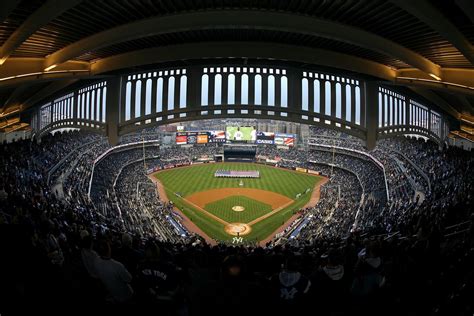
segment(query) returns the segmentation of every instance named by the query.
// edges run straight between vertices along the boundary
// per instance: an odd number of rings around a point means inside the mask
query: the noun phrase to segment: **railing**
[[[428,189],[431,193],[431,183],[429,178],[423,170],[418,166],[410,159],[407,156],[401,152],[395,149],[380,145],[382,147],[386,149],[394,152],[400,155],[414,167],[425,180],[427,182],[428,186]]]
[[[50,178],[53,173],[73,154],[85,147],[97,142],[101,141],[99,140],[95,140],[90,142],[89,142],[80,146],[76,148],[70,152],[58,162],[58,163],[48,170],[47,180],[47,184],[51,183],[50,182]]]
[[[382,171],[383,173],[386,192],[387,201],[391,200],[390,199],[389,191],[385,169],[382,163],[377,159],[371,155],[362,151],[343,147],[326,145],[324,144],[315,144],[309,143],[309,145],[319,146],[321,147],[338,149],[347,151],[360,154],[365,156],[372,160]]]
[[[146,141],[140,141],[119,145],[118,145],[108,149],[97,158],[95,159],[93,163],[91,175],[89,183],[88,194],[89,199],[91,197],[90,196],[92,184],[96,164],[98,163],[109,154],[117,149],[121,149],[125,148],[126,149],[130,149],[127,147],[133,147],[131,146],[150,144],[155,143],[159,144],[159,140],[150,140]]]
[[[362,189],[361,200],[360,198],[359,206],[356,213],[352,227],[354,227],[351,229],[355,229],[357,227],[359,214],[365,199],[365,189],[360,178],[358,174],[346,168],[328,163],[312,161],[307,161],[314,164],[320,164],[338,168],[355,175]]]

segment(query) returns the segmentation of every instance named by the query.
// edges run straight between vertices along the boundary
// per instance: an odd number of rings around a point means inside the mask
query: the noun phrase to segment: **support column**
[[[187,117],[193,116],[194,117],[199,115],[199,109],[201,106],[201,80],[203,72],[201,67],[191,67],[186,70],[187,80],[187,94],[186,107],[188,111],[190,110],[192,111],[187,113]]]
[[[330,81],[331,87],[331,116],[330,114],[331,120],[331,125],[334,125],[334,121],[331,119],[336,118],[336,86],[337,82],[333,81]]]
[[[326,82],[323,78],[320,82],[320,112],[318,112],[322,115],[326,115]],[[322,122],[324,121],[322,118]]]
[[[121,92],[121,85],[122,81],[120,76],[116,76],[118,77],[111,78],[107,80],[107,90],[106,125],[106,134],[108,138],[109,143],[113,146],[117,145],[120,141],[119,130],[119,118],[120,108],[122,107]]]
[[[222,72],[221,75],[222,75],[221,88],[221,104],[223,105],[227,105],[228,103],[228,78],[229,74],[226,72]]]
[[[341,84],[341,119],[342,121],[346,121],[346,101],[347,103],[346,97],[347,99],[346,92],[346,85],[343,81]]]
[[[240,73],[235,72],[235,104],[237,105],[241,105],[241,78],[242,74]]]
[[[181,75],[176,75],[175,77],[175,81],[174,98],[174,105],[173,107],[175,111],[180,109],[180,99],[181,83],[181,79],[180,81]],[[179,117],[179,114],[176,114],[176,117]]]
[[[255,104],[255,73],[250,73],[250,67],[247,67],[248,82],[248,104],[254,106]]]
[[[288,108],[300,112],[302,107],[302,86],[301,81],[302,77],[301,75],[301,71],[297,69],[287,69],[288,87]],[[294,114],[288,114],[295,119],[301,120],[301,115],[292,113]]]
[[[360,116],[361,120],[360,121],[360,125],[364,127],[366,126],[366,116],[367,118],[366,111],[366,104],[364,105],[361,101],[360,110]],[[361,100],[367,99],[365,97],[365,90],[362,88],[360,88],[360,96]],[[377,89],[377,99],[373,106],[377,108],[377,112],[378,110],[378,86]],[[377,113],[376,120],[377,121],[378,114]],[[377,127],[377,123],[376,121],[376,125]],[[361,83],[361,81],[358,82]]]
[[[369,151],[375,148],[377,139],[377,129],[378,107],[378,84],[373,81],[367,81],[365,84],[365,99],[363,99],[364,103],[360,106],[365,106],[366,110],[366,126],[367,130],[366,135],[366,147]]]
[[[212,106],[215,105],[214,95],[215,85],[215,79],[216,73],[214,72],[210,72],[208,73],[209,77],[208,94],[208,106]]]
[[[169,76],[163,76],[163,83],[162,98],[163,96],[162,103],[162,117],[163,115],[162,121],[167,120],[168,110],[168,97],[169,99],[168,92],[168,84]]]
[[[261,68],[261,72],[260,74],[262,79],[261,84],[261,105],[264,106],[268,106],[268,74],[264,73],[263,72]]]
[[[308,77],[308,112],[312,113],[311,114],[315,112],[314,109],[314,78],[312,78]]]
[[[282,76],[274,74],[275,80],[275,107],[281,107],[282,102],[281,101],[281,91],[282,87],[281,82],[281,77]]]

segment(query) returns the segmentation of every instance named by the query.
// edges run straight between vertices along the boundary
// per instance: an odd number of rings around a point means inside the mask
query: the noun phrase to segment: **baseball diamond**
[[[212,164],[200,164],[160,171],[153,175],[163,186],[168,199],[172,201],[176,207],[189,217],[208,235],[212,238],[229,242],[237,230],[228,228],[236,223],[245,224],[247,228],[244,234],[238,234],[249,240],[257,241],[265,239],[280,226],[284,224],[295,212],[310,201],[314,188],[320,184],[322,177],[254,163],[216,163]],[[218,178],[214,176],[217,171],[223,170],[234,171],[238,174],[246,171],[259,172],[260,178],[245,178],[245,189],[239,185],[241,180],[229,178]],[[244,211],[236,211],[232,209],[236,206],[244,207]],[[258,222],[262,225],[255,226]]]
[[[85,0],[0,0],[0,253],[0,316],[97,311],[103,307],[107,313],[176,315],[349,316],[474,316],[474,0]]]

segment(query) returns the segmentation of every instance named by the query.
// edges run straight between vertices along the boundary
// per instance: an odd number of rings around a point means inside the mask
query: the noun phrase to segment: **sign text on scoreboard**
[[[270,132],[264,132],[258,131],[257,134],[256,144],[274,144],[275,134],[276,133]]]
[[[197,135],[197,143],[200,144],[204,144],[208,143],[208,133],[206,132],[199,132]]]
[[[183,145],[187,144],[187,133],[185,132],[180,132],[176,133],[176,144],[179,145]]]
[[[208,131],[208,142],[211,143],[225,143],[226,141],[226,135],[225,131]]]
[[[275,136],[274,141],[275,145],[283,145],[291,147],[294,146],[295,142],[295,135],[293,134],[276,133]]]

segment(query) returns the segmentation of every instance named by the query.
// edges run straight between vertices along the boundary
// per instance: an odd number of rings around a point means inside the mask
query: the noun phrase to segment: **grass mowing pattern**
[[[231,196],[215,202],[206,204],[204,209],[224,220],[230,223],[238,222],[243,223],[247,223],[272,211],[271,206],[266,204],[249,198],[244,196]],[[241,212],[232,211],[232,207],[237,205],[242,206],[246,209]]]
[[[260,171],[260,178],[256,179],[241,179],[244,183],[244,188],[252,188],[272,191],[286,196],[293,200],[298,193],[303,193],[307,188],[313,189],[315,184],[319,181],[318,177],[308,175],[258,164],[246,163],[221,163],[217,164],[205,164],[189,167],[172,169],[163,171],[157,174],[157,177],[165,187],[173,192],[179,192],[181,196],[185,197],[193,193],[218,188],[239,188],[240,179],[236,178],[215,178],[214,174],[217,169],[245,171],[256,170]]]
[[[230,170],[260,170],[261,179],[243,179],[245,188],[253,188],[271,191],[282,194],[294,200],[296,195],[303,192],[308,188],[312,189],[308,193],[304,194],[291,205],[272,216],[252,226],[252,232],[243,238],[248,241],[259,241],[267,237],[309,201],[313,188],[322,179],[319,177],[271,167],[259,164],[243,163],[221,163],[217,164],[208,164],[196,165],[191,167],[171,169],[160,172],[156,176],[164,185],[168,198],[179,208],[199,227],[212,238],[222,241],[231,241],[233,236],[226,234],[223,225],[196,210],[174,194],[178,192],[184,197],[193,193],[218,188],[239,188],[240,179],[214,178],[214,172],[219,169]]]

